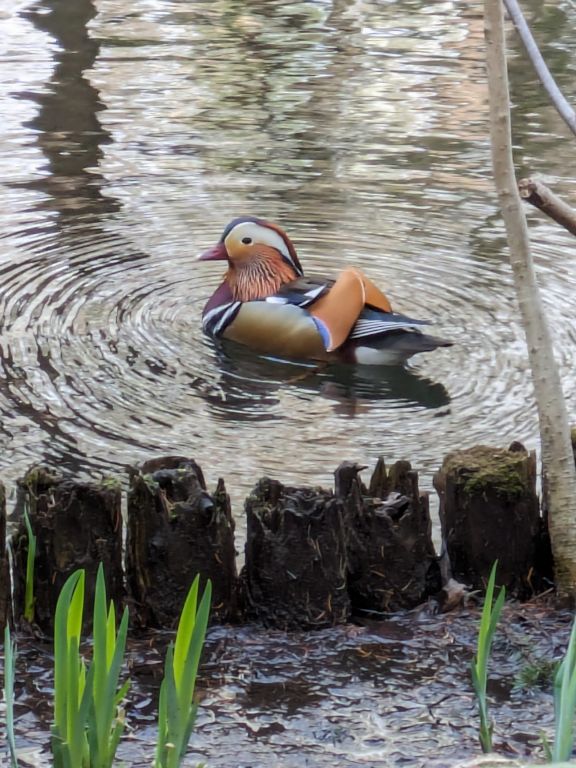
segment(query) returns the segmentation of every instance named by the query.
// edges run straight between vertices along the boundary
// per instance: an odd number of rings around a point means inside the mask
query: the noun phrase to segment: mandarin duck
[[[452,345],[452,342],[426,334],[421,329],[428,321],[418,320],[393,312],[389,300],[365,274],[353,267],[346,267],[335,280],[305,277],[293,243],[279,226],[257,217],[241,217],[229,222],[217,244],[199,256],[197,260],[227,260],[228,266],[223,281],[206,304],[203,313],[203,331],[215,339],[230,339],[263,354],[282,357],[377,365],[401,364],[414,354]]]

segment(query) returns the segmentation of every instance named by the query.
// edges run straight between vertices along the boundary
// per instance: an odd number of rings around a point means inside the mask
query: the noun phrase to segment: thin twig
[[[524,201],[529,203],[543,212],[574,235],[576,235],[576,211],[567,204],[555,194],[541,181],[530,178],[525,178],[518,181],[518,187],[520,195]]]
[[[528,25],[516,0],[503,0],[505,6],[523,43],[529,58],[538,76],[556,109],[572,132],[576,135],[576,113],[561,92],[549,70],[540,52]]]

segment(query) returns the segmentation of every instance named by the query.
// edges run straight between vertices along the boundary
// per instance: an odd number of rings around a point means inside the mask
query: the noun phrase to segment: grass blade
[[[15,674],[16,652],[15,644],[11,637],[9,625],[6,623],[4,634],[4,698],[6,709],[6,735],[10,756],[11,768],[18,768],[18,763],[16,749],[14,725],[14,680]]]
[[[65,741],[67,734],[66,724],[68,677],[68,614],[71,598],[83,572],[77,571],[69,577],[61,591],[56,608],[54,628],[54,727],[58,739]]]
[[[90,695],[91,700],[88,712],[87,728],[90,747],[91,762],[95,765],[100,765],[103,760],[108,738],[106,731],[106,723],[110,709],[113,711],[113,703],[106,700],[106,690],[108,659],[108,622],[105,584],[102,564],[100,564],[97,573],[94,598],[93,619],[93,649],[91,666],[93,685]]]
[[[34,607],[35,603],[34,588],[34,574],[36,550],[36,537],[33,533],[27,509],[24,510],[24,518],[27,534],[28,545],[27,552],[25,591],[24,610],[24,618],[31,624],[34,619]]]
[[[487,585],[484,603],[479,626],[477,652],[471,663],[471,674],[473,687],[475,691],[479,708],[480,724],[479,736],[482,749],[486,754],[492,751],[492,735],[493,727],[489,720],[487,694],[488,663],[493,639],[504,603],[505,597],[505,587],[501,588],[495,602],[493,598],[497,565],[497,560],[492,567]]]
[[[168,725],[166,695],[166,678],[161,682],[159,698],[158,719],[158,736],[157,741],[155,762],[154,764],[155,768],[163,768],[166,764],[167,755],[166,754],[166,744],[168,740],[167,735]]]
[[[85,721],[82,704],[84,700],[87,680],[85,666],[80,656],[79,649],[82,624],[85,578],[84,570],[79,570],[70,576],[62,589],[57,603],[54,632],[54,679],[55,683],[54,706],[54,723],[52,729],[52,747],[56,768],[83,768],[87,766],[88,748],[85,731]]]
[[[211,582],[208,581],[194,619],[194,623],[192,633],[188,641],[187,653],[180,679],[176,678],[176,685],[181,701],[192,701],[198,667],[208,625],[211,599]]]
[[[117,747],[124,725],[124,717],[119,712],[119,704],[129,687],[129,680],[117,691],[125,650],[128,627],[128,610],[125,609],[120,626],[116,635],[115,609],[112,601],[108,608],[103,568],[100,564],[97,574],[93,618],[93,655],[90,667],[93,683],[90,693],[90,705],[88,709],[87,728],[90,751],[90,768],[108,768],[112,765]]]
[[[190,589],[181,614],[174,646],[170,645],[166,654],[164,678],[160,690],[158,722],[158,740],[155,763],[155,768],[178,768],[185,754],[194,724],[197,708],[193,701],[197,673],[206,633],[209,617],[211,597],[211,584],[208,580],[198,608],[197,602],[199,578],[196,577]]]
[[[570,760],[574,742],[574,718],[576,710],[576,619],[573,624],[566,654],[555,676],[554,693],[555,724],[556,728],[552,760],[553,764]]]
[[[186,660],[187,653],[195,623],[196,617],[197,596],[199,585],[199,577],[197,574],[189,591],[183,608],[180,615],[174,648],[174,675],[177,687],[182,677]]]

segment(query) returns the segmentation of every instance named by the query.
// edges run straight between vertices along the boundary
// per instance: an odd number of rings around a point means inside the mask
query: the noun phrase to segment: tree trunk
[[[490,128],[494,177],[507,234],[515,286],[526,336],[539,417],[543,467],[549,494],[550,513],[549,525],[555,568],[555,580],[559,595],[574,602],[576,598],[576,473],[573,460],[567,411],[557,366],[554,358],[551,338],[536,283],[530,249],[527,225],[518,191],[513,165],[503,11],[501,0],[485,0],[485,29],[490,110]]]

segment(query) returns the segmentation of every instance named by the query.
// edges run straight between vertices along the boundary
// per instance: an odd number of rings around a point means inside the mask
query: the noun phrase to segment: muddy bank
[[[191,767],[204,760],[211,768],[333,768],[409,766],[413,768],[445,768],[478,754],[476,706],[469,679],[469,663],[475,647],[479,607],[470,605],[456,613],[431,616],[426,609],[391,616],[384,621],[353,624],[325,630],[288,633],[246,625],[241,627],[217,626],[210,628],[198,691],[201,702],[197,724],[185,765]],[[550,669],[565,651],[572,615],[555,612],[545,599],[522,604],[507,603],[496,637],[490,671],[490,702],[495,724],[495,748],[499,754],[519,758],[541,758],[540,734],[552,735],[553,717]],[[126,708],[129,725],[117,756],[132,768],[148,768],[154,745],[156,704],[164,649],[171,634],[164,632],[148,632],[138,640],[131,638],[129,650],[129,673],[133,682]],[[19,746],[31,752],[27,765],[44,766],[48,760],[51,684],[50,647],[20,637],[17,676],[17,726]]]

